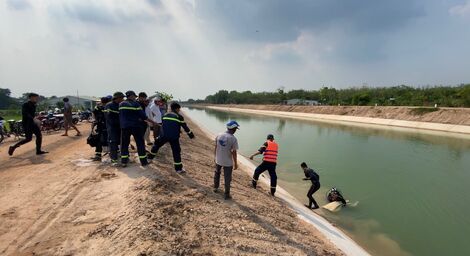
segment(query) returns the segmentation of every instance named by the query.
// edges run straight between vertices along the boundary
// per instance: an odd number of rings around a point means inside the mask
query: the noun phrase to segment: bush
[[[414,108],[410,110],[410,114],[415,115],[423,115],[429,113],[434,112],[439,110],[439,108],[431,108],[421,107],[419,108]]]

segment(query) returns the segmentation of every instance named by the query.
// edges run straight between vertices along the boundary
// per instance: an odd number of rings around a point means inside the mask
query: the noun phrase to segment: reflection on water
[[[229,112],[207,109],[185,109],[186,113],[213,132],[223,132],[225,122],[232,118],[240,122],[241,128],[237,135],[240,145],[240,152],[246,155],[257,149],[268,133],[273,133],[280,144],[280,152],[278,168],[279,184],[300,200],[305,203],[309,183],[302,181],[303,174],[298,165],[304,160],[317,170],[321,177],[322,187],[315,196],[321,204],[326,203],[324,195],[331,186],[339,187],[351,201],[360,201],[356,208],[346,208],[335,214],[319,210],[318,212],[344,230],[369,251],[378,255],[469,255],[470,245],[467,238],[470,231],[470,143],[468,136],[455,137],[418,132],[411,130],[374,128],[316,122]]]

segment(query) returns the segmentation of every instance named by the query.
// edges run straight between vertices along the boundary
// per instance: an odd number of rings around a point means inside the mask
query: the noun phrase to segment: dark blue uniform
[[[104,111],[104,106],[99,105],[101,106],[96,106],[94,110],[93,109],[94,121],[94,128],[100,139],[98,145],[97,143],[95,151],[96,157],[97,157],[101,158],[103,147],[108,145],[107,139],[108,135],[107,132],[105,116]]]
[[[105,112],[106,126],[108,134],[108,141],[110,156],[112,162],[117,163],[119,146],[121,139],[120,117],[119,114],[119,103],[113,102],[108,103],[105,107],[104,114]]]
[[[147,130],[148,126],[148,124],[147,123],[143,121],[142,123],[141,121],[141,126],[143,130],[144,136]],[[144,102],[138,101],[137,101],[141,107],[144,111],[145,114],[146,104]]]
[[[144,135],[142,127],[142,121],[148,120],[144,111],[138,102],[130,100],[126,100],[121,102],[119,106],[119,111],[121,130],[121,162],[126,165],[129,161],[129,147],[131,134],[133,136],[136,143],[137,148],[140,161],[142,165],[148,165],[146,150],[145,151]]]
[[[195,136],[192,133],[185,122],[183,116],[180,115],[174,112],[171,112],[164,115],[162,119],[162,134],[157,139],[155,143],[150,152],[149,158],[153,158],[164,144],[169,143],[171,147],[174,161],[174,167],[177,172],[183,169],[183,165],[181,161],[181,150],[179,138],[180,138],[181,128],[192,138]]]

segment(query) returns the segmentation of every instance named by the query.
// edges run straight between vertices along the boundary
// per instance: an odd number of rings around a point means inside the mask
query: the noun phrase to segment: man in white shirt
[[[227,131],[223,133],[219,134],[215,140],[215,158],[216,168],[214,178],[214,192],[217,194],[220,183],[220,178],[222,167],[224,171],[225,200],[231,199],[230,190],[230,185],[232,178],[232,171],[238,169],[237,157],[238,143],[237,139],[234,134],[238,128],[239,130],[239,124],[235,121],[230,121],[226,124],[227,128]]]
[[[155,139],[159,136],[162,123],[162,114],[159,106],[157,103],[159,100],[158,96],[157,98],[155,98],[153,102],[148,108],[147,116],[157,124],[153,126],[153,130],[154,138]]]

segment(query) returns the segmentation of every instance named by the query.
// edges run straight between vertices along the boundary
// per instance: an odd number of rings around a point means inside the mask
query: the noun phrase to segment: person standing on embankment
[[[319,209],[319,206],[313,197],[314,193],[319,190],[320,186],[320,177],[313,169],[309,168],[305,162],[301,163],[301,165],[302,170],[303,169],[305,177],[303,180],[309,180],[313,183],[312,184],[307,194],[307,196],[309,200],[309,205],[304,205],[310,209]],[[312,204],[314,207],[312,208]]]
[[[119,106],[119,110],[121,130],[121,162],[123,167],[127,166],[130,157],[129,152],[130,139],[132,135],[136,143],[139,158],[142,166],[148,165],[147,155],[145,147],[144,135],[145,131],[142,123],[147,122],[153,123],[153,121],[149,120],[141,106],[136,100],[137,96],[134,91],[126,91],[126,100],[121,102]]]
[[[153,136],[155,142],[156,140],[160,135],[162,123],[162,115],[158,102],[160,99],[157,97],[156,97],[153,102],[150,106],[148,110],[148,117],[152,119],[152,120],[157,124],[153,126]]]
[[[121,129],[119,113],[119,107],[120,103],[124,100],[124,94],[121,92],[117,92],[113,94],[113,100],[105,106],[105,114],[106,124],[108,136],[108,142],[111,161],[112,165],[118,165],[118,153],[119,147],[121,140]]]
[[[39,95],[35,93],[30,93],[28,96],[28,101],[22,105],[22,123],[25,134],[25,138],[12,146],[9,147],[8,155],[12,156],[15,150],[22,145],[27,143],[32,140],[32,135],[34,134],[36,138],[36,154],[41,155],[49,152],[44,151],[41,149],[42,143],[42,136],[39,125],[39,120],[35,119],[36,111],[36,106],[39,99]]]
[[[148,110],[149,102],[147,94],[144,92],[140,92],[138,95],[137,102],[138,102],[148,118],[151,119],[151,118],[148,114]],[[154,125],[146,122],[142,122],[142,127],[144,136],[144,140],[147,144],[148,145],[153,145],[152,141],[150,139],[150,127]]]
[[[181,158],[181,151],[180,140],[181,127],[186,132],[190,139],[194,139],[195,137],[193,133],[189,128],[184,120],[183,116],[179,114],[181,107],[178,103],[174,102],[170,105],[171,111],[163,116],[162,132],[162,136],[158,137],[151,150],[149,155],[149,159],[153,159],[157,154],[160,148],[167,143],[169,143],[171,147],[173,156],[174,163],[174,167],[176,172],[181,174],[186,172],[183,168],[183,164]]]
[[[223,168],[224,172],[224,184],[225,188],[224,195],[224,199],[227,200],[231,199],[230,189],[232,177],[232,171],[238,169],[237,157],[238,143],[237,139],[234,135],[239,128],[239,124],[235,121],[231,121],[226,124],[227,131],[218,135],[215,140],[215,145],[214,154],[216,166],[214,176],[214,191],[216,194],[219,190],[221,171]]]
[[[270,192],[273,197],[276,191],[277,181],[276,167],[279,147],[272,134],[269,134],[266,141],[257,152],[250,156],[251,161],[254,157],[258,155],[263,154],[263,161],[255,170],[253,177],[252,184],[253,188],[257,189],[257,184],[259,177],[263,172],[267,170],[270,176],[270,186],[271,184]]]
[[[108,136],[106,123],[105,116],[105,105],[113,98],[110,96],[100,98],[100,103],[95,108],[92,113],[94,118],[94,121],[92,125],[92,132],[96,132],[99,138],[99,140],[95,150],[95,156],[91,159],[94,161],[102,161],[103,147],[108,146]]]

